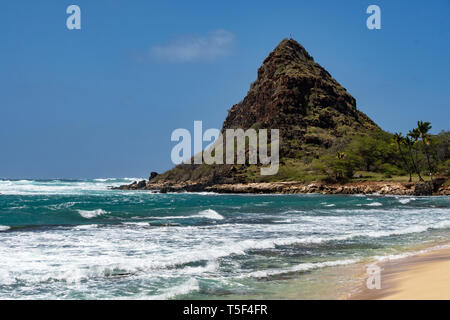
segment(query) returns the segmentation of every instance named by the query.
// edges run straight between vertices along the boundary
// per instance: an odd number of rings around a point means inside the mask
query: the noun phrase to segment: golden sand
[[[410,257],[378,264],[381,268],[381,289],[367,289],[365,278],[362,291],[349,298],[353,299],[377,299],[400,300],[427,300],[431,299],[444,300],[450,300],[450,248],[446,248]]]

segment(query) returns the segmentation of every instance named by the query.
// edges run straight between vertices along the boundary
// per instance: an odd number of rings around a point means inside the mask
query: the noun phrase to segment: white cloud
[[[177,62],[208,61],[216,60],[216,58],[230,54],[234,43],[235,37],[233,33],[225,30],[218,30],[211,32],[206,36],[185,35],[172,40],[165,44],[155,46],[150,49],[150,53],[152,58],[158,61]]]

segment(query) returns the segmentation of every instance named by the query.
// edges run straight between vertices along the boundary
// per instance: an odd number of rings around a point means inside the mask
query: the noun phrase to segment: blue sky
[[[0,13],[0,122],[0,178],[60,178],[147,177],[150,171],[162,171],[171,167],[170,152],[175,143],[170,141],[170,133],[177,128],[193,129],[193,120],[203,120],[203,128],[220,128],[229,108],[244,97],[262,61],[279,42],[290,34],[356,98],[358,107],[386,130],[406,132],[420,119],[432,122],[434,134],[449,127],[450,79],[450,4],[448,0],[424,1],[236,1],[155,1],[71,0],[39,1],[2,1]],[[66,9],[71,3],[81,7],[82,30],[66,29]],[[382,30],[367,30],[365,9],[372,4],[380,5]]]

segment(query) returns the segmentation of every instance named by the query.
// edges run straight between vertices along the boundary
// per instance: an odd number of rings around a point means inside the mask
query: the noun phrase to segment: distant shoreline
[[[174,183],[166,182],[152,183],[146,180],[136,181],[131,184],[113,188],[111,189],[120,190],[146,190],[157,191],[162,193],[173,192],[212,192],[225,194],[229,193],[240,194],[306,194],[310,193],[329,194],[369,194],[392,195],[423,196],[443,196],[450,195],[450,186],[445,186],[446,179],[435,180],[428,182],[421,182],[411,183],[384,181],[374,181],[352,182],[341,184],[329,184],[320,182],[306,183],[291,181],[293,182],[272,182],[250,183],[218,184],[205,184],[190,182]]]

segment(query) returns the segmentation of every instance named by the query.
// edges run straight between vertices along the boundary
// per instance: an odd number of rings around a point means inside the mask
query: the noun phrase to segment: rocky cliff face
[[[356,109],[356,101],[325,69],[318,64],[299,43],[292,39],[284,39],[264,61],[258,72],[257,80],[252,84],[246,97],[239,103],[232,107],[224,123],[222,128],[279,128],[282,142],[281,155],[287,157],[297,157],[297,151],[308,151],[306,147],[310,144],[320,145],[326,147],[332,144],[335,137],[340,137],[349,132],[373,129],[378,126],[365,115]]]
[[[332,146],[336,140],[344,136],[378,128],[376,124],[356,108],[356,101],[324,68],[319,65],[299,43],[292,39],[284,39],[269,55],[264,61],[258,72],[257,80],[251,85],[247,95],[242,101],[231,108],[221,130],[239,128],[246,129],[250,128],[259,129],[280,129],[280,155],[281,159],[317,158],[326,149]],[[246,166],[216,165],[211,166],[201,165],[180,165],[156,178],[155,181],[198,181],[204,183],[218,183],[245,182]]]

